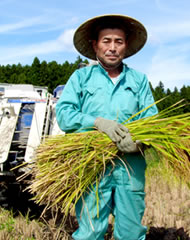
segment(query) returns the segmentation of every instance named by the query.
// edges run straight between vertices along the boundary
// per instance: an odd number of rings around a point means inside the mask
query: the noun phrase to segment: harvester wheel
[[[9,204],[8,203],[8,192],[6,188],[7,187],[1,186],[0,187],[0,206],[4,208],[8,208]]]

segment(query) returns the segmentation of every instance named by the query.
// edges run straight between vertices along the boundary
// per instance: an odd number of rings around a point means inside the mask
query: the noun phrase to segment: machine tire
[[[7,209],[9,207],[8,198],[8,191],[6,187],[4,186],[0,186],[0,207],[2,207]]]

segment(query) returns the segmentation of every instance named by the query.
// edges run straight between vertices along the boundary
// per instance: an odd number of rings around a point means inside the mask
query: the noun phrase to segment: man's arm
[[[59,126],[62,130],[66,132],[83,131],[87,130],[89,128],[94,126],[95,117],[92,116],[88,114],[82,113],[81,98],[80,99],[82,88],[81,90],[80,81],[80,77],[78,71],[75,71],[70,78],[65,86],[61,96],[56,105],[56,118]]]

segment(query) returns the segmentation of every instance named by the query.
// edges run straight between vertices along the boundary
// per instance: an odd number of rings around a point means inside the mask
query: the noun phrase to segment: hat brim
[[[92,42],[93,38],[92,34],[94,26],[98,25],[101,21],[109,20],[113,21],[121,21],[124,26],[122,27],[126,28],[127,39],[128,45],[126,52],[125,58],[129,57],[135,54],[145,45],[147,38],[147,32],[144,26],[138,21],[128,16],[122,15],[113,14],[111,15],[103,15],[92,18],[88,20],[78,27],[78,28],[75,32],[73,39],[74,45],[78,52],[89,59],[96,60],[96,54],[92,46]]]

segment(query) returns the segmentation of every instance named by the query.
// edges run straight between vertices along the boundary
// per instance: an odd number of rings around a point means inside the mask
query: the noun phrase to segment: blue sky
[[[164,84],[164,87],[172,90],[177,86],[179,90],[183,85],[190,86],[190,16],[189,12],[190,6],[190,0],[98,0],[92,1],[88,0],[34,0],[30,1],[24,0],[0,0],[0,65],[14,64],[31,65],[35,56],[41,61],[45,60],[48,62],[56,60],[59,63],[63,63],[67,60],[74,63],[79,53],[74,49],[72,41],[73,33],[78,26],[89,18],[99,15],[112,13],[128,15],[142,22],[148,31],[148,40],[144,48],[135,55],[130,57],[124,61],[129,66],[147,74],[149,80],[155,88],[161,80]]]

